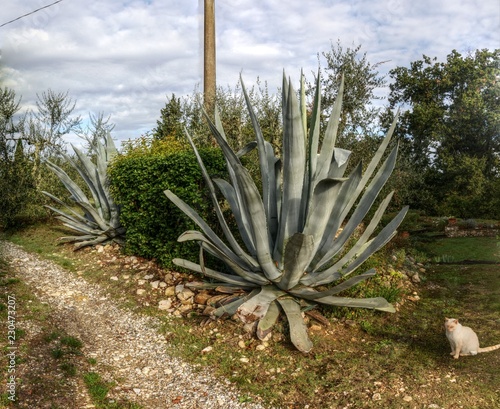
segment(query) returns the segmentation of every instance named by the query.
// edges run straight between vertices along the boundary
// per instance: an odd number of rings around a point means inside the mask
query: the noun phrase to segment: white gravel
[[[0,246],[0,251],[3,256],[16,271],[16,275],[31,287],[32,291],[41,302],[46,302],[59,318],[68,334],[79,338],[84,342],[83,354],[97,359],[97,371],[103,378],[116,381],[118,386],[112,391],[113,395],[138,403],[146,409],[231,409],[235,408],[256,409],[265,409],[258,403],[239,403],[237,390],[227,381],[216,379],[206,369],[202,372],[194,370],[192,366],[166,353],[167,340],[156,330],[160,324],[158,320],[121,309],[98,286],[87,282],[51,262],[25,251],[20,247],[9,242],[2,242]]]

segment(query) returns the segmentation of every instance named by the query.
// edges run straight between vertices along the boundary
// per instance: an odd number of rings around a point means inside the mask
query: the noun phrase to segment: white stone
[[[182,301],[188,300],[194,296],[194,294],[191,290],[187,289],[183,289],[182,291],[177,293],[177,298]]]
[[[153,281],[149,284],[151,284],[152,288],[157,289],[159,286],[160,282],[158,281]]]
[[[203,354],[205,354],[212,351],[213,349],[213,347],[211,346],[209,346],[205,348],[200,352]]]
[[[172,305],[172,301],[169,299],[165,299],[167,300],[163,300],[159,301],[159,306],[157,307],[161,310],[166,310],[170,309]]]
[[[138,294],[136,295],[143,295],[147,292],[146,291],[145,289],[138,289],[136,293]]]

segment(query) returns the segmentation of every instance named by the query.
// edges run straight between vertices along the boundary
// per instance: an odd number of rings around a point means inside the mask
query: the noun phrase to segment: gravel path
[[[2,242],[0,246],[0,252],[16,272],[17,276],[30,286],[33,292],[41,302],[46,302],[59,318],[67,333],[82,340],[84,344],[83,352],[86,357],[93,357],[98,361],[97,370],[103,377],[115,380],[118,384],[113,393],[140,404],[146,409],[230,409],[234,408],[263,409],[261,405],[253,403],[239,403],[237,390],[227,381],[216,380],[207,372],[202,373],[194,371],[190,365],[176,358],[170,356],[165,352],[167,341],[156,331],[160,324],[158,320],[121,309],[97,286],[77,277],[51,262],[40,258],[9,242]]]

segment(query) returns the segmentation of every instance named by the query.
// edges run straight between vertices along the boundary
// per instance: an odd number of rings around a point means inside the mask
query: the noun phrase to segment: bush
[[[118,156],[109,168],[112,195],[121,207],[121,221],[126,230],[126,239],[125,252],[151,259],[156,259],[162,266],[172,267],[171,260],[176,257],[187,258],[197,258],[199,249],[195,243],[178,243],[177,239],[184,231],[195,229],[195,225],[174,205],[169,201],[163,192],[168,189],[174,192],[193,207],[212,226],[218,226],[215,214],[198,165],[193,152],[181,150],[166,152],[162,150],[130,149],[126,155]],[[224,177],[226,170],[224,158],[220,151],[212,148],[201,149],[200,154],[211,176]]]

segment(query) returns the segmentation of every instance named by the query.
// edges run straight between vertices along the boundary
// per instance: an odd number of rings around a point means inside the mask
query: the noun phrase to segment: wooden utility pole
[[[216,52],[215,29],[215,0],[204,0],[204,75],[203,79],[204,85],[204,101],[205,107],[208,113],[213,113],[216,90]]]

